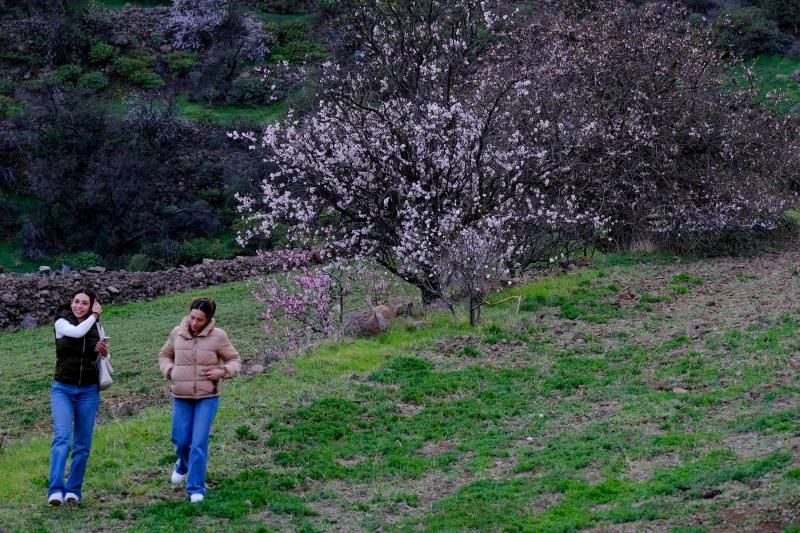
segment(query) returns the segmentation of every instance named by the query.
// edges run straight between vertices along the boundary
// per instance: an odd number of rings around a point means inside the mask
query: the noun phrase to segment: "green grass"
[[[469,328],[463,309],[455,321],[447,312],[426,316],[425,322],[398,320],[390,330],[377,338],[324,344],[306,354],[279,361],[265,374],[241,377],[225,384],[221,408],[212,433],[207,500],[193,507],[166,480],[175,457],[169,441],[170,407],[164,384],[157,371],[156,354],[169,329],[180,319],[192,292],[148,302],[108,307],[103,319],[112,337],[117,383],[105,394],[85,487],[86,498],[81,509],[50,510],[44,504],[49,447],[48,390],[52,363],[52,333],[49,327],[0,335],[0,373],[6,386],[0,396],[0,423],[5,439],[0,449],[0,526],[11,531],[92,529],[161,530],[302,531],[348,530],[429,531],[478,530],[567,531],[626,524],[632,529],[690,530],[698,523],[723,525],[726,510],[738,506],[736,487],[749,484],[747,498],[780,510],[800,506],[800,461],[791,444],[800,431],[796,401],[800,396],[800,378],[786,372],[786,361],[796,353],[800,312],[794,311],[752,325],[735,323],[699,340],[679,332],[661,341],[640,341],[641,331],[666,325],[658,307],[671,302],[651,296],[650,308],[613,305],[623,287],[614,279],[639,266],[669,265],[665,258],[599,259],[593,268],[543,278],[494,296],[493,301],[516,294],[524,299],[518,315],[513,301],[485,308],[481,328]],[[247,283],[232,283],[203,291],[219,302],[218,319],[247,361],[259,361],[265,341]],[[689,299],[703,279],[681,272],[650,289],[663,293],[676,284],[690,289],[676,298]],[[580,331],[584,343],[562,342],[569,329]],[[744,395],[760,390],[757,401]]]
[[[264,22],[279,24],[294,21],[300,21],[310,25],[313,25],[319,17],[319,13],[289,13],[285,14],[277,13],[270,13],[258,10],[252,13],[255,17]]]
[[[751,63],[763,94],[769,91],[780,91],[787,100],[779,106],[780,110],[785,112],[789,110],[800,111],[800,85],[792,79],[793,74],[800,69],[800,60],[782,56],[760,56]]]
[[[31,272],[36,270],[38,266],[47,263],[33,261],[28,259],[21,255],[10,241],[0,242],[0,267],[9,272]]]
[[[197,102],[190,102],[184,98],[178,98],[180,112],[190,120],[198,123],[229,127],[244,126],[256,127],[281,120],[288,109],[288,103],[282,102],[268,106],[257,107],[249,106],[230,105],[214,107],[210,107]]]

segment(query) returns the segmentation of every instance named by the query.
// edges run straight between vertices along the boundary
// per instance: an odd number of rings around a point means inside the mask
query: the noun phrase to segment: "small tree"
[[[503,221],[494,221],[494,225],[483,228],[465,228],[451,244],[445,256],[440,272],[449,280],[456,295],[468,298],[469,325],[476,326],[480,320],[481,309],[488,295],[488,287],[509,273],[508,264],[511,252],[501,234]],[[451,297],[448,301],[453,302]]]
[[[324,268],[317,268],[310,266],[310,254],[287,251],[274,254],[261,254],[262,260],[274,263],[276,260],[286,270],[293,267],[298,270],[287,273],[283,284],[274,275],[268,279],[258,279],[257,287],[253,292],[254,297],[265,306],[260,316],[264,322],[264,332],[279,346],[285,342],[289,350],[296,350],[324,338],[337,338],[342,328],[342,304],[344,296],[351,286],[336,271],[335,265]],[[275,339],[281,333],[285,336],[285,341]]]

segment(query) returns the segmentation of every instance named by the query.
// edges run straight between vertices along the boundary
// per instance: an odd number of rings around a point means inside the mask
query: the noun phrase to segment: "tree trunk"
[[[478,325],[480,321],[480,318],[482,303],[480,299],[472,295],[469,300],[469,316],[470,326],[474,327]]]

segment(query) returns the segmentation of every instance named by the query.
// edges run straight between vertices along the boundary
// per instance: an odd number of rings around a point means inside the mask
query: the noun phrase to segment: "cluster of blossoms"
[[[273,270],[280,269],[286,272],[285,276],[258,280],[252,296],[264,306],[260,316],[264,322],[264,331],[273,344],[272,348],[278,352],[301,349],[322,339],[339,338],[342,333],[344,320],[347,310],[346,298],[351,292],[356,280],[365,291],[365,303],[370,306],[385,304],[396,285],[372,263],[365,261],[359,262],[331,259],[323,265],[314,266],[314,253],[302,250],[277,250],[259,253],[259,258]]]
[[[331,261],[322,266],[314,266],[314,253],[304,250],[277,250],[269,252],[259,252],[259,258],[273,270],[280,269],[287,273],[281,279],[275,276],[258,280],[252,296],[264,306],[261,316],[267,337],[272,339],[275,348],[281,350],[284,346],[290,350],[297,350],[326,338],[338,338],[341,333],[344,314],[344,299],[351,289],[352,284],[348,266],[342,261]]]

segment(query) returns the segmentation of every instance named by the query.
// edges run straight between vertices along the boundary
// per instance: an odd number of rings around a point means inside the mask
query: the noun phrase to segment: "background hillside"
[[[212,32],[189,41],[177,28],[170,2],[3,0],[0,9],[0,267],[16,271],[31,270],[42,263],[79,269],[97,264],[131,270],[150,270],[243,253],[233,239],[239,225],[234,194],[255,192],[258,180],[271,171],[270,164],[225,135],[230,129],[259,130],[263,124],[281,119],[288,109],[309,110],[315,91],[316,67],[322,60],[347,58],[357,48],[338,27],[337,2],[289,1],[224,1],[224,16]],[[791,0],[686,0],[687,16],[695,25],[716,27],[717,45],[751,61],[765,90],[780,89],[790,97],[781,110],[789,112],[800,98],[800,52],[797,4]],[[251,243],[254,248],[281,245],[279,233],[267,241]],[[575,9],[592,10],[592,2],[574,2]]]

